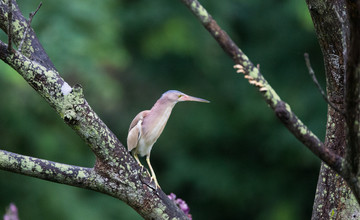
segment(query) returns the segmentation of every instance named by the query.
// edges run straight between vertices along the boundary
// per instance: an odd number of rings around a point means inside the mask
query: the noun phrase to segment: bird
[[[143,170],[143,166],[138,157],[139,154],[141,157],[146,156],[146,160],[149,168],[151,172],[151,176],[150,183],[153,179],[155,183],[155,188],[160,187],[156,178],[156,176],[150,162],[150,154],[153,146],[161,134],[167,122],[174,107],[178,102],[187,101],[193,101],[200,102],[209,103],[209,101],[201,98],[193,97],[176,90],[170,90],[162,94],[150,110],[140,111],[132,121],[130,125],[127,139],[127,143],[128,151],[132,153],[133,156]]]

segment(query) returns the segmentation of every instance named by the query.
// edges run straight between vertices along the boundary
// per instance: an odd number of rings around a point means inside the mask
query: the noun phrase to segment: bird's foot
[[[134,157],[141,169],[141,174],[143,172],[144,168],[144,167],[141,163],[137,155],[138,154],[134,154]]]
[[[161,188],[157,181],[156,177],[151,176],[150,182],[153,182],[154,180],[155,186],[156,191],[159,187],[160,190]]]
[[[141,164],[139,164],[141,168],[140,173],[145,173],[150,176],[150,172]]]
[[[147,163],[151,172],[151,177],[150,182],[154,181],[155,183],[155,188],[157,191],[157,188],[161,188],[159,184],[158,183],[155,173],[151,165],[150,160],[150,155],[148,154],[146,158]]]

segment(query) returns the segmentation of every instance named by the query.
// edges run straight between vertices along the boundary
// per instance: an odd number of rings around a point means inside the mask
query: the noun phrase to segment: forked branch
[[[85,99],[80,85],[70,86],[60,75],[57,71],[39,42],[28,21],[22,15],[15,0],[11,1],[13,7],[9,7],[6,0],[0,0],[0,26],[6,34],[11,35],[11,42],[18,47],[23,41],[27,41],[21,47],[21,52],[14,49],[9,50],[9,45],[0,41],[0,59],[17,71],[54,109],[64,121],[68,125],[89,145],[96,157],[94,168],[85,168],[62,164],[12,153],[0,149],[0,169],[48,180],[94,190],[117,198],[127,203],[146,219],[160,219],[167,218],[188,219],[187,215],[181,210],[160,190],[154,190],[150,182],[150,176],[145,172],[140,172],[139,166],[112,132],[92,109]],[[12,13],[12,20],[9,16],[9,9]]]

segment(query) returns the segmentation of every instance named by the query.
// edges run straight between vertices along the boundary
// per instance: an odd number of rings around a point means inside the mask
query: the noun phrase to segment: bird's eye
[[[181,95],[178,95],[178,98],[182,97],[184,95],[179,94]]]

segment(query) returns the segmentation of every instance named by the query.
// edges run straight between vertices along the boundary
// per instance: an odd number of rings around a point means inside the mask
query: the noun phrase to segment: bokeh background
[[[125,145],[129,123],[137,113],[152,106],[162,93],[170,89],[176,89],[191,95],[211,100],[211,104],[193,103],[181,103],[176,106],[164,131],[152,150],[152,163],[163,190],[168,194],[172,192],[186,201],[190,207],[194,219],[248,219],[285,220],[310,219],[320,162],[288,132],[276,118],[255,88],[234,71],[232,62],[181,1],[112,0],[44,1],[32,24],[42,44],[62,76],[71,85],[82,84],[86,98],[92,107]],[[308,52],[320,82],[324,85],[323,65],[320,51],[305,1],[285,0],[228,0],[224,1],[206,0],[200,1],[255,64],[259,63],[263,74],[282,98],[289,103],[294,111],[320,139],[324,139],[326,118],[326,106],[308,74],[303,57],[304,52]],[[0,147],[5,150],[64,163],[90,167],[94,164],[94,155],[78,136],[65,124],[39,95],[13,69],[0,62]],[[142,219],[137,213],[121,201],[99,193],[0,171],[0,217],[11,201],[18,206],[21,219],[67,219],[71,220],[126,219]],[[39,1],[17,0],[25,16],[37,8]],[[1,39],[6,41],[6,36],[2,33]]]

